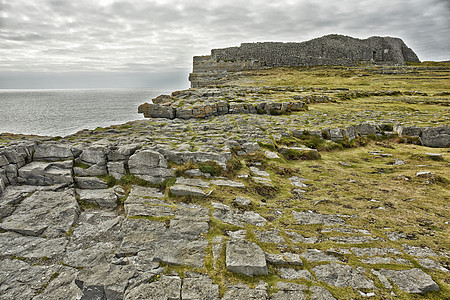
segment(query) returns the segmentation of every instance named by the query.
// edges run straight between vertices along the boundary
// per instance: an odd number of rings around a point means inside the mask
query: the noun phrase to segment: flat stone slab
[[[280,230],[276,229],[268,231],[261,231],[255,230],[255,234],[259,241],[264,243],[268,243],[285,244],[286,242],[284,238],[280,235]]]
[[[371,289],[375,288],[374,282],[366,278],[359,270],[355,269],[348,265],[344,265],[336,263],[329,263],[331,264],[322,265],[314,267],[313,270],[318,279],[327,283],[328,284],[339,287],[351,287],[355,289]]]
[[[95,177],[74,177],[74,181],[77,187],[81,189],[107,189],[108,187],[107,183],[102,179]]]
[[[208,299],[212,300],[219,299],[219,287],[217,284],[213,284],[212,280],[207,276],[202,276],[188,277],[183,279],[181,299],[191,300],[204,299]]]
[[[20,257],[33,258],[40,258],[45,257],[52,258],[63,254],[67,244],[67,240],[64,238],[49,239],[45,238],[30,236],[26,236],[13,232],[7,232],[3,233],[0,233],[0,255],[12,255]]]
[[[293,280],[299,279],[302,278],[309,280],[312,280],[313,278],[309,271],[307,270],[296,270],[292,268],[281,268],[279,269],[280,273],[280,277],[284,279]]]
[[[11,259],[0,260],[1,267],[0,270],[1,285],[0,290],[0,299],[35,299],[33,298],[38,292],[38,291],[44,288],[54,274],[60,271],[61,266],[49,266],[31,265],[26,262],[17,259],[9,260]]]
[[[326,261],[337,262],[341,261],[339,259],[332,255],[327,254],[317,249],[307,249],[307,250],[301,253],[301,256],[307,260],[311,262],[324,262]]]
[[[96,299],[100,296],[101,299],[123,299],[125,291],[128,285],[128,280],[136,275],[136,271],[133,266],[128,265],[126,266],[118,266],[110,264],[101,264],[96,266],[82,269],[78,275],[75,282],[83,294],[82,299]],[[92,292],[92,290],[97,291],[94,298]]]
[[[73,183],[72,171],[73,161],[49,162],[42,162],[34,161],[20,168],[18,171],[19,182],[23,184],[34,185],[42,185],[65,184],[69,184]]]
[[[4,219],[0,226],[3,230],[12,231],[27,235],[35,236],[44,235],[48,237],[57,237],[64,236],[77,219],[80,211],[79,206],[72,191],[55,192],[47,191],[38,191],[22,201],[15,210],[14,213]]]
[[[226,180],[221,179],[217,180],[212,180],[211,183],[218,186],[236,187],[239,188],[245,188],[245,185],[241,182],[234,181],[230,180]]]
[[[251,276],[256,275],[267,275],[268,273],[264,251],[260,248],[257,244],[243,240],[232,240],[227,242],[226,247],[226,266],[227,270],[231,272],[243,274]]]
[[[177,196],[191,196],[202,197],[206,196],[206,193],[201,190],[202,189],[196,187],[179,184],[170,187],[170,193]]]
[[[210,185],[210,183],[206,181],[199,179],[186,178],[182,177],[178,177],[176,180],[176,184],[184,185],[193,186],[204,188],[208,188]]]
[[[379,272],[390,279],[402,290],[408,293],[425,293],[429,291],[439,291],[439,286],[432,280],[431,276],[425,273],[422,270],[415,268],[407,270],[401,270],[397,271],[393,270],[381,269]]]
[[[127,290],[124,300],[148,299],[180,299],[182,283],[180,276],[172,276],[162,275],[159,280],[149,283],[142,284],[134,288]]]
[[[249,288],[246,284],[238,284],[236,285],[232,285],[228,286],[226,291],[222,299],[223,300],[249,299],[254,300],[264,300],[268,299],[268,295],[267,288],[264,283],[257,286],[253,289]]]
[[[312,212],[301,212],[293,211],[293,215],[296,221],[300,224],[315,224],[334,225],[338,225],[346,223],[343,219],[336,215],[328,215]]]
[[[355,255],[359,257],[368,256],[387,255],[389,254],[402,255],[401,251],[395,248],[364,248],[352,247],[351,250]]]
[[[403,244],[402,246],[404,247],[405,253],[412,256],[423,257],[431,256],[432,257],[436,257],[437,255],[435,252],[430,249],[426,247],[420,247]]]
[[[316,243],[320,240],[319,239],[318,237],[305,237],[302,235],[296,232],[292,231],[285,231],[293,243],[304,243],[311,244]]]
[[[105,208],[113,209],[119,206],[117,202],[118,198],[113,188],[108,189],[78,190],[77,191],[81,201],[89,202],[98,206],[98,207]]]

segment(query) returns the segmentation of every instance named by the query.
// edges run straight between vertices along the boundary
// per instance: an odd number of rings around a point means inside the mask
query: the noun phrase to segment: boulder
[[[72,171],[73,161],[69,160],[64,161],[54,162],[43,162],[35,161],[31,163],[24,166],[18,170],[18,180],[21,184],[32,185],[39,185],[41,186],[59,184],[68,184],[68,185],[73,183]]]
[[[380,132],[379,126],[374,124],[366,123],[362,123],[354,126],[357,132],[359,132],[359,134],[365,136],[373,134],[376,134]]]
[[[172,169],[168,169],[167,162],[163,155],[155,151],[149,150],[143,150],[136,153],[131,156],[128,163],[131,174],[135,175],[140,178],[148,181],[152,183],[159,183],[165,180],[174,176],[174,172]]]
[[[196,187],[179,184],[170,187],[170,193],[177,196],[188,196],[203,197],[207,195],[201,190],[202,189]]]
[[[69,146],[65,146],[61,145],[47,143],[43,143],[36,146],[34,156],[34,160],[52,161],[69,160],[74,159],[74,155]]]
[[[450,147],[450,126],[441,126],[439,127],[425,127],[422,131],[420,137],[421,144],[424,146],[445,148]]]
[[[86,149],[85,148],[79,157],[81,161],[82,162],[91,165],[106,165],[107,161],[106,150],[104,146],[91,146]]]
[[[112,188],[108,189],[92,189],[94,190],[87,189],[77,190],[77,192],[81,201],[92,203],[101,208],[107,208],[111,209],[116,208],[118,204],[117,201],[117,196]]]
[[[108,174],[118,180],[124,176],[125,176],[127,172],[126,167],[126,163],[123,161],[114,161],[112,162],[108,162],[107,165]]]
[[[243,274],[251,276],[256,275],[267,275],[268,273],[264,251],[260,248],[257,244],[243,240],[231,240],[227,242],[226,249],[226,266],[227,270],[231,272]]]
[[[95,177],[74,177],[74,182],[77,187],[81,189],[104,189],[108,188],[108,186],[106,182],[102,179]]]
[[[136,149],[138,149],[139,146],[135,144],[125,144],[127,145],[117,146],[112,146],[110,147],[108,152],[107,153],[107,158],[109,162],[113,162],[124,161],[128,159],[131,155],[135,153]]]

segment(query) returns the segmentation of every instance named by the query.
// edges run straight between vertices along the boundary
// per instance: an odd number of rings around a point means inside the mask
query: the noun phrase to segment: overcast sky
[[[75,87],[153,87],[164,86],[184,88],[188,86],[187,77],[192,67],[192,56],[209,54],[211,48],[237,46],[243,42],[272,41],[292,42],[303,41],[333,33],[343,34],[359,38],[366,38],[374,35],[399,37],[416,52],[421,60],[450,60],[450,0],[297,0],[175,0],[171,1],[159,0],[0,0],[0,88]]]

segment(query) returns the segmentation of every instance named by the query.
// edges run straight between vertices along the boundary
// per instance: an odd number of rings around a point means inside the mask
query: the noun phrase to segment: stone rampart
[[[264,42],[260,43],[244,43],[237,47],[211,50],[211,56],[196,56],[193,60],[193,71],[190,75],[191,87],[200,87],[222,83],[220,79],[227,78],[228,72],[277,67],[294,67],[324,65],[331,65],[352,66],[358,63],[369,63],[391,65],[404,65],[406,61],[419,62],[417,55],[399,38],[387,37],[371,37],[367,39],[360,39],[339,35],[329,35],[308,41],[299,43]]]

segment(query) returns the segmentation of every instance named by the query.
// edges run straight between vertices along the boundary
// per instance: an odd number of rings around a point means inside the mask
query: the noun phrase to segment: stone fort
[[[304,67],[321,65],[340,66],[352,66],[359,63],[368,63],[388,65],[404,65],[406,61],[413,62],[420,62],[416,54],[400,38],[386,37],[372,37],[365,39],[359,39],[346,36],[333,34],[307,41],[298,43],[267,42],[249,43],[243,43],[238,47],[234,47],[211,50],[211,55],[203,56],[194,56],[193,61],[193,72],[188,76],[193,88],[224,83],[230,72],[278,67]]]

